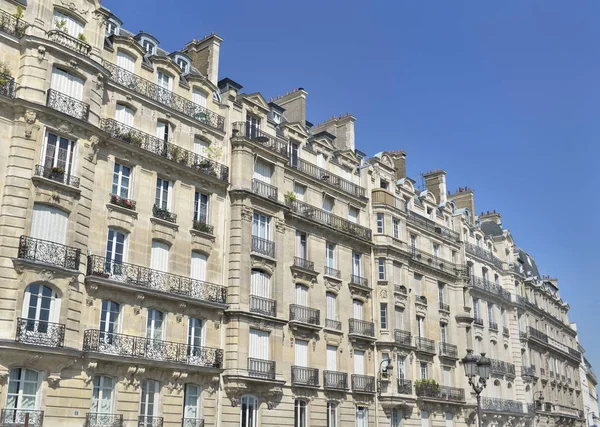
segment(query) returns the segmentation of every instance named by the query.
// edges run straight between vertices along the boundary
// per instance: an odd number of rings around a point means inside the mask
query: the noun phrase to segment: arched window
[[[257,427],[258,407],[258,399],[251,395],[243,395],[240,404],[241,410],[240,423],[240,427]]]
[[[116,107],[115,120],[127,126],[133,126],[134,114],[133,109],[126,105],[117,102]],[[123,132],[125,133],[128,131],[124,128]]]
[[[9,370],[9,380],[7,392],[7,398],[2,420],[10,425],[14,423],[20,425],[24,420],[26,412],[34,411],[39,408],[39,394],[41,381],[39,372],[26,368],[14,368]],[[36,420],[36,415],[32,413],[30,419]]]
[[[306,417],[307,406],[306,401],[300,399],[296,399],[294,405],[294,427],[306,427],[306,421],[307,415]]]
[[[202,390],[200,386],[193,384],[186,384],[185,387],[184,401],[183,424],[185,426],[196,426],[198,420],[202,419],[202,408],[201,404]]]
[[[65,95],[80,101],[83,99],[83,89],[84,83],[83,79],[57,67],[53,67],[50,88]]]
[[[90,414],[92,419],[90,425],[106,425],[102,422],[107,422],[107,415],[113,414],[114,402],[114,387],[116,382],[113,377],[102,375],[98,375],[93,377],[93,390]]]
[[[67,14],[65,14],[55,9],[53,19],[54,17],[53,28],[65,32],[71,36],[77,38],[84,33],[84,24],[77,19]]]

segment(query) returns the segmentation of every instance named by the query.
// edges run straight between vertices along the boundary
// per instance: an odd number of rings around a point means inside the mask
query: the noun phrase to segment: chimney
[[[218,79],[220,44],[224,40],[212,32],[210,36],[206,36],[201,40],[194,40],[186,45],[183,52],[189,56],[192,61],[192,65],[199,70],[202,74],[206,76],[209,81],[215,85],[217,85]]]
[[[467,187],[461,187],[453,194],[449,194],[449,199],[455,202],[457,208],[461,209],[468,208],[471,214],[470,216],[471,224],[474,224],[475,220],[474,201],[474,194],[473,190]]]
[[[406,178],[407,174],[406,173],[406,153],[402,150],[398,150],[394,151],[386,152],[392,157],[396,171],[396,181],[401,179]]]
[[[308,94],[303,88],[298,88],[287,94],[285,96],[277,97],[273,102],[285,109],[285,117],[288,122],[297,122],[304,126],[306,125],[306,98]]]
[[[442,170],[435,170],[423,174],[425,181],[426,189],[432,193],[433,193],[437,200],[438,204],[445,204],[447,200],[446,179],[446,172]]]
[[[486,221],[492,221],[499,225],[502,225],[501,219],[501,215],[494,210],[492,211],[488,211],[484,213],[482,212],[480,216],[479,217],[481,222]]]

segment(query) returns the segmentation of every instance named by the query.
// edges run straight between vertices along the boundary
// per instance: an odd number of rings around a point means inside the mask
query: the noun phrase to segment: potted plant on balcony
[[[417,396],[421,396],[425,395],[433,397],[439,394],[441,390],[440,386],[435,380],[431,379],[423,379],[415,381],[415,392]]]
[[[87,44],[87,40],[85,35],[82,33],[81,32],[78,36],[78,40],[80,40],[82,42]]]
[[[5,86],[6,85],[11,81],[12,77],[11,71],[7,64],[0,62],[0,88]]]
[[[284,196],[285,201],[288,206],[290,205],[297,200],[295,193],[291,191],[288,191]]]
[[[63,168],[59,167],[52,167],[51,169],[48,177],[53,180],[63,182],[64,180],[64,176],[65,172]]]
[[[66,20],[62,19],[55,19],[54,23],[55,25],[55,29],[66,33],[67,31],[67,27]]]

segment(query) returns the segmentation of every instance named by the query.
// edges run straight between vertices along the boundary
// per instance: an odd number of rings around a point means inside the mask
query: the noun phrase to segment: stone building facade
[[[483,394],[484,426],[518,425],[583,426],[592,405],[585,399],[597,382],[584,358],[555,279],[540,275],[532,256],[518,248],[495,211],[476,216],[473,190],[447,191],[446,172],[437,169],[422,176],[422,186],[406,175],[406,153],[398,151],[367,156],[355,148],[354,117],[348,113],[314,125],[307,120],[307,92],[301,88],[268,101],[259,93],[246,94],[235,80],[218,78],[221,38],[214,34],[190,42],[179,52],[166,52],[152,33],[130,33],[116,15],[93,0],[0,0],[0,119],[2,123],[0,166],[0,275],[0,425],[61,426],[189,427],[212,426],[467,426],[476,423],[474,398],[460,362],[468,348],[492,358],[492,375]]]

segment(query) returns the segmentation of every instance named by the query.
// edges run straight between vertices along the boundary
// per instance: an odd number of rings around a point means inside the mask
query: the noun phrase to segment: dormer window
[[[176,61],[177,64],[181,69],[183,73],[188,73],[190,68],[190,66],[188,62],[184,59],[180,57],[178,57]]]
[[[382,188],[388,190],[389,190],[389,182],[385,180],[381,179],[380,180],[380,188]]]
[[[150,41],[148,40],[143,40],[142,42],[142,46],[145,51],[147,55],[154,55],[156,50],[156,45]]]
[[[105,37],[109,37],[114,34],[119,35],[120,30],[120,26],[114,21],[112,20],[108,20],[106,26],[105,33]]]
[[[273,120],[276,124],[280,124],[281,122],[281,114],[279,112],[275,111],[273,111],[273,117],[272,115]]]

